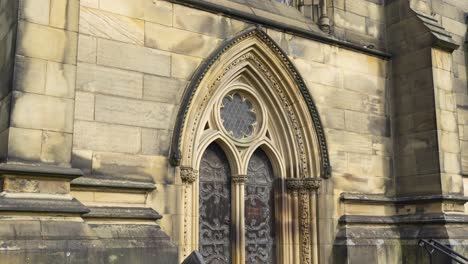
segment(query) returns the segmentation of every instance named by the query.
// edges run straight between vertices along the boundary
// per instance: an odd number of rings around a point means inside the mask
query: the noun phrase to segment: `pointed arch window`
[[[252,30],[242,34],[219,49],[194,77],[194,81],[186,94],[176,127],[171,157],[173,165],[180,166],[180,175],[184,183],[181,238],[182,258],[194,250],[200,250],[207,263],[279,263],[309,264],[317,262],[317,236],[314,212],[316,207],[315,190],[320,186],[320,177],[328,177],[328,156],[319,118],[311,97],[301,78],[284,53],[261,30]]]

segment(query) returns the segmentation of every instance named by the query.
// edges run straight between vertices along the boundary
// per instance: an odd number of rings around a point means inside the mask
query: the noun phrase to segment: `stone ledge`
[[[113,189],[134,191],[147,192],[154,190],[156,187],[154,183],[148,182],[122,181],[118,180],[100,179],[86,176],[76,179],[71,183],[72,189],[81,188],[85,188],[108,189]]]
[[[358,215],[344,215],[340,217],[339,222],[341,224],[366,224],[389,225],[412,224],[468,224],[468,215],[442,214],[419,214],[417,215],[410,215],[388,216],[380,216]]]
[[[0,212],[30,212],[53,213],[74,213],[81,214],[89,212],[88,208],[75,199],[68,200],[54,199],[13,198],[0,197]]]
[[[375,204],[373,203],[382,204],[410,204],[423,203],[438,202],[449,201],[453,202],[464,203],[468,202],[468,196],[448,195],[430,195],[407,197],[387,197],[383,195],[369,194],[343,193],[340,196],[340,200],[344,202],[364,203],[368,203]]]
[[[0,165],[0,174],[6,174],[18,176],[32,176],[49,177],[69,179],[72,180],[83,176],[83,172],[79,169],[74,168],[56,167],[58,166],[40,165],[18,164],[10,164],[4,163]]]
[[[126,219],[131,219],[152,220],[158,220],[163,217],[154,210],[155,209],[149,208],[127,207],[87,207],[90,211],[82,216],[84,218],[103,218]]]
[[[413,10],[418,18],[422,23],[430,32],[432,36],[432,44],[433,46],[447,51],[452,52],[457,49],[460,45],[455,42],[452,38],[450,32],[446,31],[444,27],[442,27],[437,19],[421,12]]]
[[[210,12],[217,13],[217,14],[221,13],[234,18],[258,24],[281,31],[320,42],[335,45],[369,55],[385,59],[391,59],[391,54],[383,51],[371,49],[366,47],[349,42],[341,40],[325,34],[319,30],[313,28],[317,28],[313,22],[307,23],[300,21],[296,22],[306,25],[300,26],[291,23],[287,23],[270,19],[264,16],[259,16],[249,7],[244,6],[242,9],[234,7],[233,5],[229,6],[226,4],[220,4],[219,2],[203,0],[167,0],[170,2],[196,8]],[[316,27],[312,27],[313,24]]]

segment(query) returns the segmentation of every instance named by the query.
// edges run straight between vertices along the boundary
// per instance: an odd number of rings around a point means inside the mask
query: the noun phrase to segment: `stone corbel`
[[[193,168],[189,167],[181,167],[180,172],[180,176],[183,182],[190,184],[194,182],[198,179],[198,170],[194,170]]]

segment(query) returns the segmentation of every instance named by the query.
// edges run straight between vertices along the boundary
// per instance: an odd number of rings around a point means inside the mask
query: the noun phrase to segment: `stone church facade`
[[[420,239],[438,239],[461,254],[468,255],[468,135],[468,61],[467,26],[468,0],[29,0],[0,0],[0,187],[0,263],[180,263],[197,249],[207,263],[278,263],[291,264],[344,263],[428,263],[427,253],[417,245]],[[435,255],[436,263],[450,263],[442,255]]]

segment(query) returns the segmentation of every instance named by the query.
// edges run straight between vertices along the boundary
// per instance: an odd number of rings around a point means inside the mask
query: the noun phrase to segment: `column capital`
[[[233,183],[245,183],[247,180],[248,176],[246,175],[232,175],[231,179]]]
[[[293,191],[306,190],[314,190],[318,189],[321,185],[321,179],[319,178],[288,178],[290,179],[286,179],[286,185],[288,189]]]

